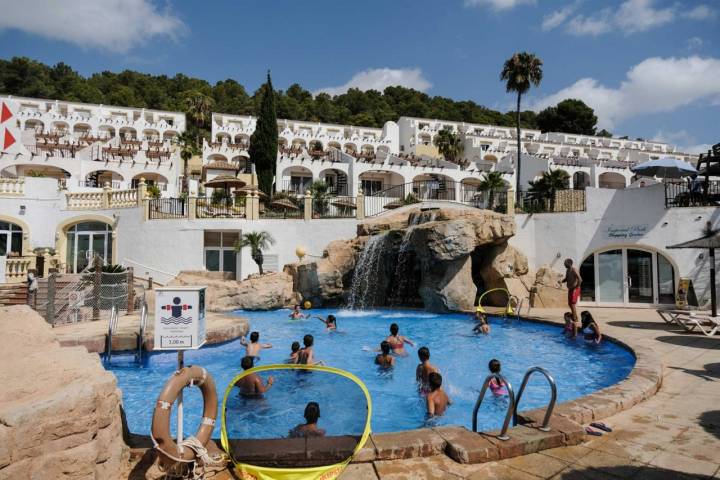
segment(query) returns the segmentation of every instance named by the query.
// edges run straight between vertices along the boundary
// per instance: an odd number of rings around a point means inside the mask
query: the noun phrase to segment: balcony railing
[[[332,196],[323,198],[312,198],[312,214],[313,218],[325,219],[328,218],[356,218],[356,197],[340,196]]]
[[[715,180],[706,182],[697,179],[695,182],[673,182],[665,184],[665,204],[666,208],[679,207],[692,207],[715,206],[720,206],[720,181]]]
[[[536,192],[520,191],[519,200],[516,204],[516,213],[562,213],[586,211],[586,194],[585,190],[581,190],[564,189],[551,192]]]
[[[199,198],[195,199],[195,210],[196,218],[246,218],[246,197],[238,197],[236,198],[224,198],[214,201],[210,198]]]
[[[187,199],[181,198],[160,198],[156,199],[150,199],[148,207],[148,219],[177,219],[188,218],[189,208],[188,210],[189,203]]]

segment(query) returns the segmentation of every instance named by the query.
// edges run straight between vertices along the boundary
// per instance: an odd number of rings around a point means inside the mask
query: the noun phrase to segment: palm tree
[[[195,140],[190,132],[185,131],[177,137],[177,141],[180,148],[180,156],[183,161],[183,182],[182,189],[183,193],[187,193],[189,190],[189,182],[188,178],[189,172],[189,162],[193,156],[200,153],[195,143]]]
[[[324,180],[317,180],[312,182],[308,188],[310,194],[314,201],[313,209],[319,214],[322,215],[326,213],[328,208],[329,198],[331,196],[330,187]]]
[[[464,150],[464,145],[460,136],[447,129],[442,129],[435,138],[433,142],[443,156],[446,160],[455,163],[457,159],[461,156]]]
[[[275,244],[275,241],[271,234],[265,231],[261,231],[259,232],[250,232],[243,234],[241,238],[235,243],[234,248],[236,252],[240,252],[244,247],[250,247],[252,258],[258,266],[260,275],[263,275],[263,261],[264,263],[263,250],[268,249],[271,245]]]
[[[521,96],[529,90],[531,85],[538,86],[541,82],[543,73],[542,68],[543,62],[533,54],[526,52],[520,52],[515,54],[505,62],[500,77],[501,81],[506,81],[506,92],[517,92],[516,126],[517,142],[517,156],[516,175],[517,201],[520,202],[521,198],[520,184],[521,172],[521,136],[520,125],[521,103]]]
[[[214,99],[198,91],[193,90],[187,93],[184,99],[186,113],[196,126],[197,130],[197,147],[201,148],[201,140],[200,130],[208,122],[211,111],[214,105]]]
[[[555,208],[556,192],[559,190],[566,190],[569,186],[569,181],[570,175],[564,170],[560,169],[556,169],[548,172],[544,172],[542,176],[543,183],[544,183],[547,190],[547,194],[550,200],[550,210],[554,212]]]
[[[493,172],[487,172],[481,180],[478,186],[479,190],[486,192],[488,192],[488,208],[492,210],[494,207],[494,193],[497,191],[501,191],[505,189],[505,182],[503,179],[502,173],[495,171]]]

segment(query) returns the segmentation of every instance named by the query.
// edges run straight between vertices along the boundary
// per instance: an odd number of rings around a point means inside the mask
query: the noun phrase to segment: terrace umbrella
[[[271,207],[287,210],[298,210],[299,208],[295,203],[290,200],[286,198],[281,198],[270,203]]]
[[[630,168],[632,172],[642,176],[668,178],[679,178],[698,173],[696,168],[686,162],[669,157],[662,158],[648,161]]]
[[[226,197],[229,198],[229,190],[231,187],[236,188],[240,188],[245,186],[247,183],[233,176],[227,175],[220,175],[210,180],[205,182],[204,185],[205,187],[218,188],[224,188],[226,192]]]
[[[268,197],[269,196],[259,189],[257,185],[247,185],[243,187],[236,190],[238,192],[243,195],[247,195],[248,193],[252,192],[258,195],[259,197],[264,199]]]
[[[352,201],[350,199],[344,198],[340,198],[330,203],[334,206],[342,208],[350,209],[354,209],[356,208],[356,204]]]
[[[710,275],[711,302],[712,316],[717,318],[717,303],[716,280],[715,255],[715,249],[720,247],[720,230],[712,230],[711,223],[708,221],[705,232],[705,235],[699,238],[667,247],[670,249],[691,248],[698,249],[709,249]]]

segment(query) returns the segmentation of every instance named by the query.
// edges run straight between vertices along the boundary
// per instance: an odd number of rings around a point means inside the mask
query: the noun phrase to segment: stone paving
[[[720,338],[708,338],[700,334],[688,334],[663,322],[654,310],[638,309],[591,309],[604,332],[619,339],[652,348],[662,360],[664,367],[663,384],[656,395],[634,407],[604,420],[614,431],[599,437],[589,437],[583,445],[557,448],[497,462],[474,465],[460,465],[445,455],[399,460],[377,461],[351,464],[341,478],[345,480],[404,479],[558,479],[566,480],[631,478],[636,479],[665,479],[720,478]],[[533,309],[529,317],[555,321],[562,318],[563,309]]]

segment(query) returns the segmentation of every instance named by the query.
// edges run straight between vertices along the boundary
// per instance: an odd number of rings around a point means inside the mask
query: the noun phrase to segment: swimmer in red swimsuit
[[[406,337],[402,336],[398,334],[399,330],[399,326],[394,322],[390,327],[390,334],[386,339],[394,353],[398,355],[406,356],[407,354],[404,348],[404,344],[408,343],[407,344],[414,347],[414,343]]]

